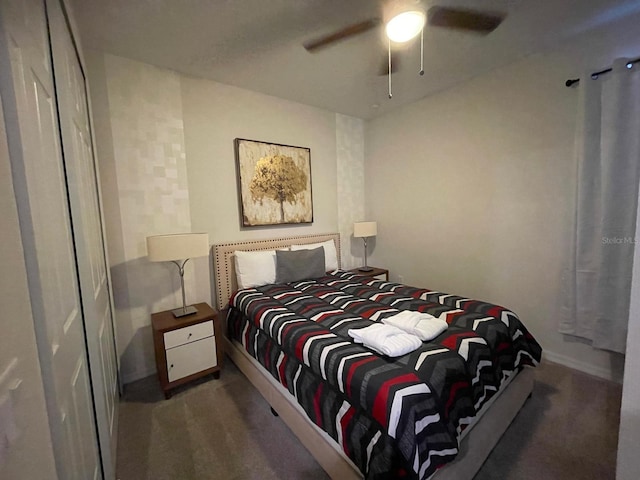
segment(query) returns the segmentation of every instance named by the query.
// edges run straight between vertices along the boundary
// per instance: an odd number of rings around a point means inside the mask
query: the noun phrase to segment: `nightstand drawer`
[[[167,349],[166,354],[168,381],[171,382],[216,366],[217,362],[215,336],[209,336],[209,337],[193,342]],[[212,322],[207,323],[212,324]]]
[[[164,333],[164,345],[165,349],[169,349],[175,347],[199,340],[204,338],[213,336],[214,333],[213,320],[181,328]]]

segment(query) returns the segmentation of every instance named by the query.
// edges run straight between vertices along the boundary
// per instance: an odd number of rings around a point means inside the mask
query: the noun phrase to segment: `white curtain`
[[[634,238],[638,197],[640,164],[640,62],[628,70],[626,58],[614,61],[613,71],[594,80],[585,75],[579,83],[580,99],[576,137],[577,175],[576,208],[568,271],[566,275],[565,303],[561,311],[560,332],[587,339],[594,347],[624,353],[626,344],[634,247],[638,239]]]

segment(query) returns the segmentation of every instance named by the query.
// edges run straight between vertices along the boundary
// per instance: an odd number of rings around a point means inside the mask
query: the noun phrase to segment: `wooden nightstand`
[[[370,271],[362,271],[358,268],[354,268],[349,270],[351,272],[356,273],[360,275],[375,277],[381,279],[380,277],[384,275],[386,281],[389,281],[389,273],[388,269],[379,268],[375,267],[370,267],[373,269]]]
[[[171,398],[171,389],[213,372],[215,378],[219,378],[223,355],[221,335],[222,331],[218,314],[206,303],[200,303],[195,305],[198,311],[194,314],[176,319],[169,310],[151,315],[157,371],[161,386],[166,398]]]

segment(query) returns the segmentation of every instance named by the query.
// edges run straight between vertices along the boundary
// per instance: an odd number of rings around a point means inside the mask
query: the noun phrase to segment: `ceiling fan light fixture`
[[[392,41],[398,43],[403,43],[408,41],[417,36],[422,30],[425,24],[426,18],[425,13],[419,10],[412,10],[400,13],[389,20],[386,25],[385,29],[387,37]]]

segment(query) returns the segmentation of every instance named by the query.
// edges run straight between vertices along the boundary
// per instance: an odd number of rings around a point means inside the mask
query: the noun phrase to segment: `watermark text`
[[[602,245],[611,245],[636,244],[638,240],[634,237],[629,236],[627,237],[602,237]]]

